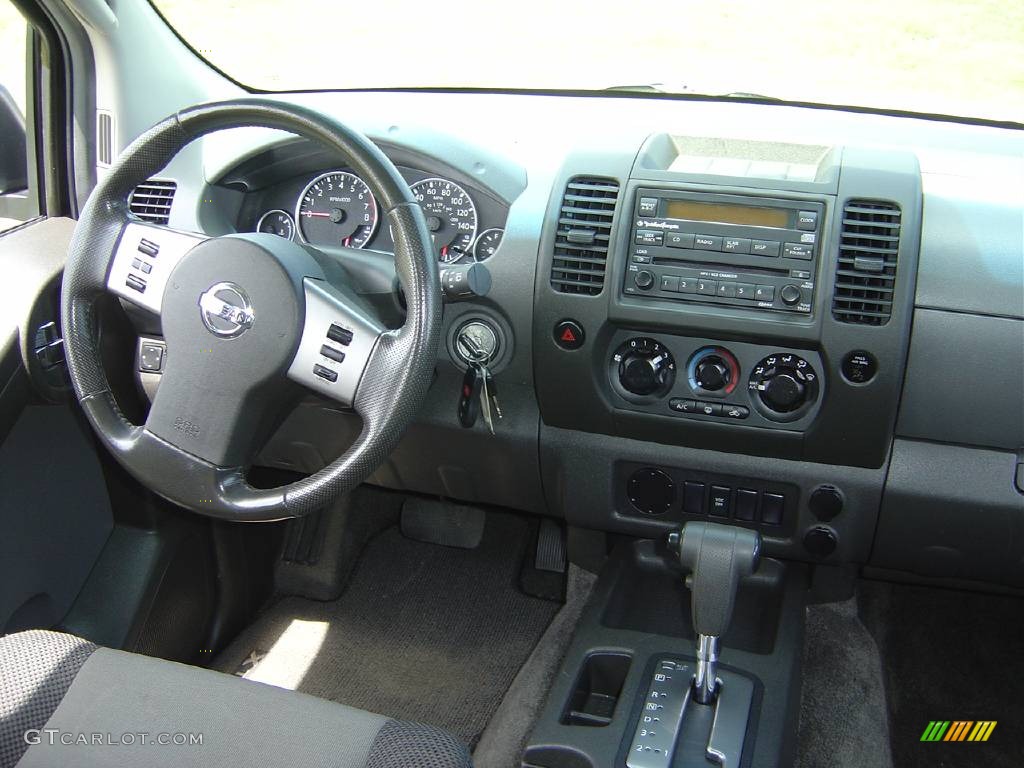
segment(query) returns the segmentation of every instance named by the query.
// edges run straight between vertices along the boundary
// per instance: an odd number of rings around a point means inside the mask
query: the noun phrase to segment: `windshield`
[[[188,43],[215,66],[246,86],[269,91],[395,88],[449,88],[595,90],[625,86],[652,86],[659,91],[709,95],[750,94],[786,100],[1024,122],[1024,3],[1007,0],[866,0],[831,2],[745,0],[724,3],[653,0],[613,3],[609,0],[486,0],[454,4],[407,0],[346,1],[342,0],[233,0],[153,0],[159,11]]]

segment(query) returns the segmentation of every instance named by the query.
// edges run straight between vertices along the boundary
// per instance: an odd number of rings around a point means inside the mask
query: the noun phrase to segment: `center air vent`
[[[832,309],[833,317],[840,322],[878,326],[885,325],[891,318],[897,267],[897,261],[901,224],[901,210],[894,203],[866,200],[849,200],[844,208]]]
[[[163,225],[168,225],[171,206],[176,189],[176,183],[172,181],[156,180],[152,179],[137,186],[130,196],[129,201],[129,206],[132,213],[139,218],[152,223]]]
[[[619,183],[611,178],[575,177],[568,182],[561,206],[554,250],[550,283],[554,289],[563,293],[596,295],[602,292],[609,248],[611,228],[619,191]]]

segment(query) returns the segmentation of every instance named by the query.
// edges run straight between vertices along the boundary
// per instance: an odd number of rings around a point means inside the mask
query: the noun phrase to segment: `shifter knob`
[[[700,703],[707,703],[713,697],[715,682],[714,674],[719,640],[730,624],[740,578],[753,574],[759,565],[761,542],[759,534],[753,531],[710,523],[688,522],[681,531],[669,534],[669,547],[677,555],[682,566],[691,573],[688,581],[691,591],[691,613],[694,630],[699,635],[697,699]]]

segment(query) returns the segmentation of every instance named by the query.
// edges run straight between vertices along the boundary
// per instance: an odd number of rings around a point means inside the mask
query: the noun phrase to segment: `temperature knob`
[[[661,343],[649,337],[638,337],[629,340],[618,348],[612,358],[613,375],[621,386],[627,393],[641,397],[662,396],[671,389],[675,375],[675,361],[668,349]]]
[[[760,404],[765,415],[778,421],[791,421],[801,417],[809,406],[816,401],[819,389],[817,374],[807,360],[795,354],[779,352],[769,356],[760,361],[751,373],[749,387],[756,403]]]
[[[724,348],[718,347],[704,347],[696,352],[690,359],[687,369],[690,386],[697,394],[730,394],[735,390],[740,374],[739,365],[734,355]]]

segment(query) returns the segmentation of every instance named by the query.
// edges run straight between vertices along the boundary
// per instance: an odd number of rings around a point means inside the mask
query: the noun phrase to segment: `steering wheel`
[[[63,280],[62,313],[67,363],[74,391],[90,423],[117,460],[146,487],[177,504],[203,514],[236,521],[261,521],[301,516],[321,508],[366,479],[389,455],[425,397],[435,365],[441,325],[441,293],[431,240],[422,211],[393,163],[363,135],[314,111],[268,100],[244,99],[196,106],[163,120],[132,143],[91,194],[73,234]],[[273,235],[238,234],[209,238],[145,223],[130,214],[127,199],[136,186],[156,174],[188,143],[205,134],[233,127],[261,127],[284,130],[318,142],[340,155],[374,193],[394,235],[396,270],[405,290],[407,313],[403,327],[389,331],[346,285],[331,284],[315,253],[306,247]],[[244,473],[260,445],[302,386],[352,408],[362,419],[362,431],[347,451],[316,474],[277,489],[256,489],[247,482]],[[111,293],[159,316],[166,344],[163,376],[144,425],[130,424],[117,405],[102,364],[95,307],[103,293]]]

